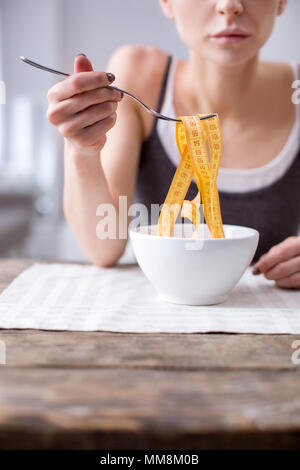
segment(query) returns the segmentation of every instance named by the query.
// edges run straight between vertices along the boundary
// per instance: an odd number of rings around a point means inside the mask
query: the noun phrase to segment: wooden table
[[[214,334],[133,334],[98,332],[65,332],[26,330],[0,330],[0,339],[6,343],[7,365],[0,366],[0,449],[7,449],[200,449],[259,449],[266,448],[283,449],[300,448],[300,366],[292,363],[292,342],[300,337],[288,335]],[[0,292],[22,271],[36,260],[0,260]]]

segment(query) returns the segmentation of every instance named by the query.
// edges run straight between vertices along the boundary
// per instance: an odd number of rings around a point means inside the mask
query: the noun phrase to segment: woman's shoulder
[[[167,53],[161,49],[149,45],[133,44],[126,44],[116,49],[113,53],[111,57],[112,60],[120,61],[125,60],[129,60],[133,63],[139,64],[142,60],[143,65],[148,65],[155,64],[156,61],[163,60],[167,55]]]
[[[279,79],[286,80],[287,77],[290,82],[290,80],[291,76],[293,79],[295,70],[294,67],[296,67],[296,70],[298,78],[300,79],[300,64],[296,61],[291,60],[291,61],[282,62],[280,61],[269,61],[261,62],[270,75]]]
[[[293,120],[294,112],[291,97],[293,91],[291,87],[296,79],[300,80],[300,63],[293,60],[283,62],[261,62],[264,72],[263,76],[266,89],[266,96],[270,96],[268,94],[269,91],[273,98],[272,105],[275,108],[277,102],[277,110],[281,115],[290,115]]]
[[[125,45],[115,50],[110,59],[108,66],[110,71],[116,75],[116,87],[120,81],[129,88],[136,91],[143,91],[153,87],[159,82],[164,72],[168,57],[168,54],[162,50],[151,46],[141,45]]]
[[[138,45],[125,45],[115,50],[110,59],[107,70],[115,75],[116,79],[113,85],[130,92],[139,98],[151,108],[156,108],[159,95],[168,60],[168,54],[164,51],[155,47],[136,44]],[[149,113],[144,113],[141,107],[131,99],[129,106],[135,107],[143,123],[144,133],[145,138],[152,126],[153,118]]]

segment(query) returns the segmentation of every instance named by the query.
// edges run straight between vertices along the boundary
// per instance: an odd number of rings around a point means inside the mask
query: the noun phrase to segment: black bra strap
[[[172,61],[172,57],[173,56],[169,55],[165,73],[161,89],[157,107],[156,110],[158,112],[162,111],[161,110],[165,95],[166,91],[167,82],[169,73],[170,66]]]
[[[161,88],[157,106],[155,110],[158,112],[162,111],[161,110],[165,95],[169,71],[172,60],[172,56],[170,55],[169,54],[165,72]],[[147,139],[146,140],[152,137],[156,130],[158,119],[154,118],[152,128],[150,133]]]

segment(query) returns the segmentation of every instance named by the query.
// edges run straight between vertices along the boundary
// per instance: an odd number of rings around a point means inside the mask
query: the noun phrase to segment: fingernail
[[[115,79],[115,75],[111,73],[107,73],[107,77],[109,82],[112,83]]]
[[[75,56],[77,57],[82,56],[87,57],[84,53],[80,53]]]
[[[122,92],[120,92],[121,95],[121,99],[125,98],[124,97],[124,93]]]
[[[255,267],[254,269],[253,267],[252,274],[255,275],[261,274],[260,269],[258,267]]]

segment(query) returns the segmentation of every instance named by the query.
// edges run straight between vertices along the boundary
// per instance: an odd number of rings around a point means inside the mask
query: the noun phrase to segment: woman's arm
[[[112,204],[116,211],[116,233],[119,233],[119,217],[118,204],[120,195],[127,197],[127,209],[132,204],[135,191],[141,145],[153,123],[153,117],[147,114],[137,103],[125,96],[118,106],[116,122],[107,134],[105,143],[100,154],[88,155],[82,155],[66,143],[65,162],[64,210],[67,220],[82,250],[93,263],[100,266],[111,266],[115,264],[123,253],[127,244],[129,219],[128,215],[122,221],[122,232],[127,234],[126,239],[108,239],[100,240],[96,234],[96,227],[102,218],[96,217],[96,209],[102,204]],[[151,107],[156,107],[160,87],[167,60],[167,54],[161,50],[148,46],[136,46],[131,45],[122,47],[115,52],[109,61],[108,70],[117,77],[113,85],[130,92],[139,97]]]
[[[117,262],[126,247],[127,239],[119,239],[119,215],[118,204],[120,195],[126,195],[128,208],[133,200],[139,157],[142,140],[142,127],[137,105],[130,99],[124,99],[118,106],[116,123],[106,136],[106,142],[100,153],[88,155],[75,149],[72,145],[66,142],[65,147],[64,214],[82,250],[92,263],[101,266],[112,266]],[[114,85],[132,91],[134,71],[138,68],[137,62],[141,60],[142,50],[138,47],[132,46],[118,49],[109,61],[108,68],[117,78]],[[97,208],[102,204],[111,204],[116,210],[116,239],[98,239],[96,232],[97,223],[102,219],[96,216]],[[122,220],[127,234],[128,216]]]

